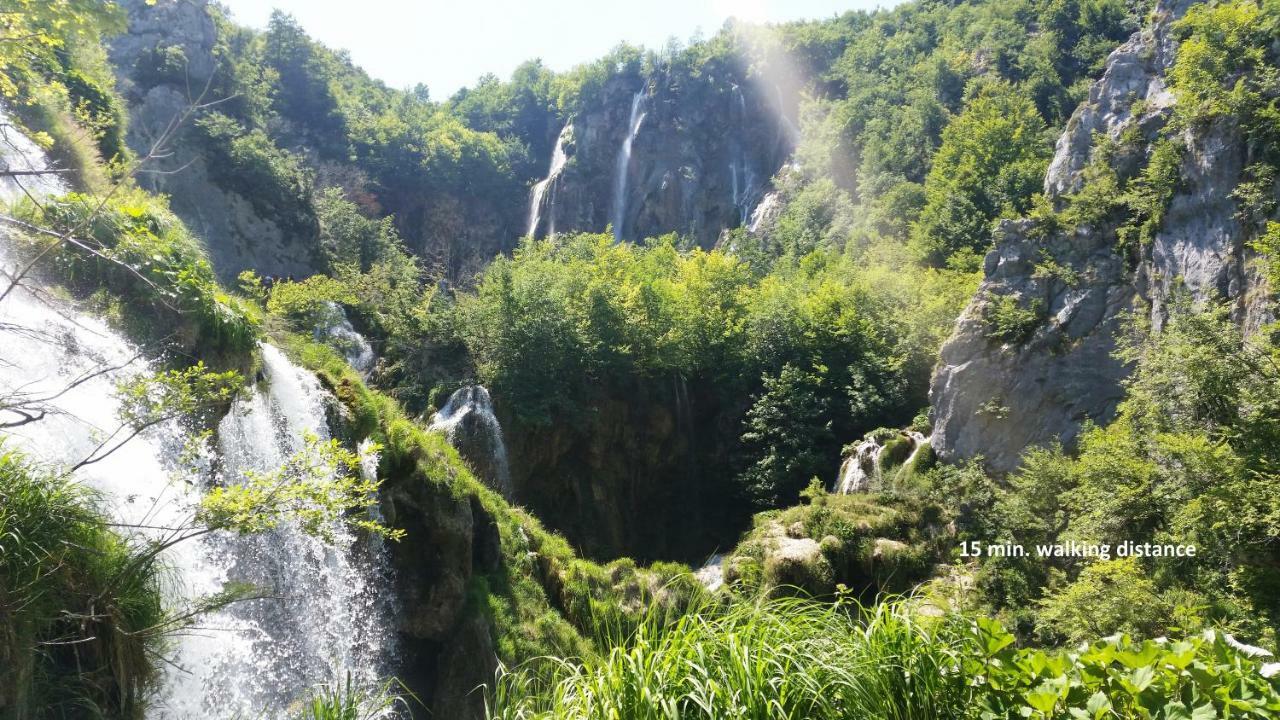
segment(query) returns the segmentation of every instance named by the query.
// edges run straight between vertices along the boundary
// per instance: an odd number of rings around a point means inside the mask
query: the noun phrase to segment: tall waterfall
[[[204,545],[221,578],[254,585],[270,598],[238,603],[206,619],[208,626],[235,630],[211,633],[181,645],[175,662],[185,671],[173,674],[157,712],[159,718],[223,717],[280,716],[308,687],[349,677],[358,685],[371,686],[391,670],[394,640],[387,562],[379,543],[364,543],[343,525],[335,525],[328,543],[290,526],[253,536],[213,535]],[[261,345],[264,381],[236,401],[217,429],[218,454],[222,466],[217,481],[234,482],[248,471],[264,472],[279,466],[303,447],[304,433],[329,438],[326,410],[334,401],[313,374],[292,364],[277,347]]]
[[[776,111],[779,119],[779,131],[785,141],[793,147],[798,144],[800,137],[800,130],[792,120],[787,112],[787,106],[783,96],[782,88],[778,83],[774,83],[775,97],[777,105]]]
[[[749,127],[745,98],[740,87],[735,84],[732,88],[734,103],[732,117],[735,131],[730,141],[730,152],[729,171],[731,179],[732,200],[739,215],[739,227],[745,227],[748,223],[759,190],[755,171],[752,167],[746,152],[745,138]]]
[[[339,526],[330,544],[286,526],[269,534],[246,538],[219,532],[179,543],[160,556],[168,568],[165,591],[169,608],[180,609],[223,589],[226,581],[254,582],[268,599],[241,602],[198,619],[197,626],[178,638],[149,717],[161,719],[285,717],[287,708],[317,684],[351,679],[356,683],[373,683],[389,671],[393,655],[392,616],[385,591],[387,567],[380,545],[362,542]],[[289,362],[278,349],[262,346],[265,382],[245,393],[218,426],[215,443],[198,442],[178,421],[155,426],[72,476],[101,492],[107,511],[143,538],[158,539],[192,520],[195,503],[210,484],[238,482],[245,470],[269,470],[299,447],[303,430],[327,438],[326,405],[331,401],[314,376]],[[5,431],[6,442],[25,451],[33,460],[62,470],[89,456],[120,424],[116,383],[150,369],[134,346],[99,320],[38,290],[19,289],[0,303],[0,394],[12,398],[19,392],[30,408],[41,408],[44,418]],[[41,169],[48,164],[40,150],[0,118],[0,164],[12,168]],[[0,181],[0,194],[11,200],[28,193],[40,200],[65,189],[55,177],[17,186],[13,180]],[[8,272],[16,266],[11,237],[0,228],[0,264]],[[17,420],[13,411],[0,412],[0,423]]]
[[[554,148],[547,176],[533,187],[531,192],[527,236],[535,237],[541,223],[542,212],[545,204],[548,212],[548,227],[547,236],[555,235],[556,205],[556,191],[559,177],[567,162],[567,155],[564,148],[567,138],[572,137],[573,126],[567,123],[558,136]]]
[[[490,487],[510,499],[512,492],[508,458],[500,424],[495,414],[488,389],[481,385],[467,385],[454,392],[443,407],[431,419],[430,429],[443,432],[451,443]]]
[[[628,133],[623,142],[618,154],[615,171],[612,224],[615,241],[622,241],[627,207],[627,189],[633,142],[644,121],[646,114],[643,109],[645,94],[643,86],[633,97],[628,124]]]

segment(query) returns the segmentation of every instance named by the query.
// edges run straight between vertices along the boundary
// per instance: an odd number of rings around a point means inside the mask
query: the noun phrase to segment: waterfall
[[[757,179],[746,152],[745,137],[749,128],[745,99],[740,87],[735,84],[732,88],[734,103],[733,114],[734,134],[730,142],[730,155],[729,170],[731,181],[732,201],[739,214],[739,226],[745,227],[749,221],[754,200],[758,194]]]
[[[774,190],[766,193],[756,205],[750,216],[747,227],[749,233],[757,233],[781,211],[782,198],[778,191]]]
[[[623,237],[623,228],[626,216],[627,202],[627,187],[633,142],[644,121],[646,114],[643,110],[643,102],[646,90],[642,87],[633,97],[628,124],[628,133],[623,142],[618,154],[615,172],[612,225],[615,241],[621,241]]]
[[[314,330],[313,336],[316,341],[326,343],[340,352],[348,363],[363,377],[367,379],[374,366],[376,358],[369,341],[354,329],[343,308],[335,302],[328,301],[323,303],[319,319]]]
[[[333,540],[327,543],[286,526],[265,535],[244,538],[221,532],[181,542],[164,552],[166,606],[178,611],[222,590],[228,581],[255,583],[268,599],[240,602],[199,618],[196,626],[175,639],[147,717],[161,719],[281,717],[316,684],[352,679],[355,684],[374,684],[392,668],[393,633],[389,594],[380,591],[389,578],[381,547],[359,542],[344,526],[336,526]],[[158,540],[189,523],[205,487],[238,481],[245,470],[270,470],[300,447],[302,431],[329,436],[326,414],[331,399],[313,375],[293,365],[277,348],[263,345],[264,385],[245,392],[218,426],[214,443],[206,443],[175,421],[152,427],[96,463],[79,468],[73,477],[100,492],[105,510],[142,539]],[[34,461],[62,470],[89,456],[120,425],[117,383],[151,369],[134,346],[101,321],[38,289],[23,287],[0,303],[0,396],[24,399],[26,411],[44,415],[40,420],[3,431],[6,444],[21,449]],[[0,163],[11,168],[44,168],[48,163],[39,149],[0,118]],[[2,196],[10,201],[28,193],[40,200],[65,189],[55,176],[19,185],[12,179],[0,180]],[[12,271],[11,237],[0,228],[0,266]],[[0,423],[20,418],[14,408],[0,412]]]
[[[481,479],[493,489],[510,499],[512,491],[507,453],[500,424],[494,413],[490,394],[483,385],[466,385],[454,392],[443,407],[431,417],[430,430],[443,432],[448,440],[473,467]]]
[[[0,169],[10,171],[39,171],[56,169],[42,150],[33,141],[14,126],[7,112],[0,108]],[[0,200],[11,203],[28,196],[38,199],[63,194],[68,189],[58,173],[15,177],[6,177],[0,180]]]
[[[556,191],[559,177],[567,161],[567,156],[564,148],[567,138],[572,136],[572,124],[566,124],[558,136],[554,148],[547,176],[533,187],[531,193],[527,236],[535,237],[541,221],[544,198],[549,188],[550,193],[546,203],[548,211],[548,236],[555,235],[555,221]]]
[[[782,90],[779,84],[775,82],[774,87],[777,106],[777,112],[779,120],[779,133],[786,142],[794,148],[798,144],[800,137],[800,130],[787,114]]]
[[[857,444],[854,453],[844,461],[841,467],[834,490],[837,494],[848,494],[864,492],[870,489],[871,481],[879,478],[878,459],[884,447],[874,439],[867,439]]]
[[[851,453],[842,464],[832,489],[836,494],[848,494],[866,492],[872,488],[872,484],[883,480],[882,470],[885,464],[904,468],[911,467],[919,454],[928,444],[928,439],[921,433],[908,430],[896,434],[893,438],[907,441],[910,445],[909,455],[901,461],[882,464],[881,460],[888,443],[882,443],[876,432],[870,433],[861,441],[855,444]]]
[[[237,603],[205,619],[208,626],[233,630],[211,633],[180,645],[175,662],[184,671],[174,673],[154,714],[160,718],[281,716],[309,687],[350,677],[357,686],[372,687],[392,669],[394,636],[387,561],[378,543],[364,543],[344,525],[334,524],[329,542],[307,535],[291,524],[257,536],[213,535],[204,544],[222,579],[252,584],[270,598]],[[291,363],[277,347],[261,345],[264,381],[236,400],[217,428],[217,447],[222,466],[218,482],[234,482],[248,471],[269,472],[302,448],[304,433],[328,440],[327,410],[335,401],[311,373]],[[367,447],[361,468],[368,473],[368,457]]]
[[[714,592],[724,586],[724,570],[725,556],[720,553],[713,553],[700,568],[693,573],[695,579],[703,585],[709,592]]]

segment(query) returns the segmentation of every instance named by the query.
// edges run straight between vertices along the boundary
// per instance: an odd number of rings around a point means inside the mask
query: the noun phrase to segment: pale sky
[[[506,80],[522,61],[540,57],[549,68],[560,71],[601,56],[623,41],[657,50],[672,35],[686,41],[699,29],[709,38],[731,17],[759,22],[832,17],[845,11],[895,5],[901,0],[637,0],[627,3],[600,0],[221,0],[240,24],[264,28],[273,7],[292,14],[312,37],[331,47],[348,50],[355,63],[394,88],[408,88],[419,82],[427,84],[432,98],[441,101],[489,71]]]

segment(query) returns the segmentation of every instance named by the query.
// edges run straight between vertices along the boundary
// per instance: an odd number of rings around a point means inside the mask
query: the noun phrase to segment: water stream
[[[564,148],[566,140],[572,135],[572,125],[567,123],[558,136],[554,148],[547,176],[535,185],[531,191],[529,215],[526,236],[535,237],[540,226],[544,205],[547,211],[548,225],[547,236],[555,235],[555,224],[556,192],[559,178],[567,162],[567,155]]]
[[[512,498],[512,490],[508,457],[500,424],[495,414],[490,394],[483,385],[466,385],[454,392],[443,407],[431,417],[430,430],[442,432],[485,483],[508,499]]]
[[[624,228],[627,206],[627,191],[633,143],[642,125],[646,115],[644,108],[645,90],[643,86],[633,97],[628,124],[628,132],[619,150],[615,168],[612,227],[615,241],[621,241],[624,237]]]
[[[158,696],[152,700],[149,717],[160,719],[280,717],[316,684],[352,679],[355,684],[373,684],[386,675],[394,662],[393,619],[384,550],[336,525],[332,542],[325,542],[287,526],[262,536],[240,537],[221,532],[181,542],[164,552],[166,605],[178,611],[222,589],[228,581],[252,583],[266,599],[241,602],[200,618],[194,627],[175,639]],[[96,489],[112,518],[144,539],[157,540],[190,523],[201,493],[216,483],[237,483],[247,470],[270,471],[301,447],[304,432],[328,438],[327,409],[332,400],[315,376],[290,362],[277,348],[262,345],[263,380],[243,393],[206,442],[176,421],[153,427],[100,460],[75,471],[71,477]],[[10,398],[11,409],[0,412],[0,422],[17,423],[24,413],[40,419],[2,431],[6,444],[21,448],[31,459],[62,472],[90,455],[120,427],[117,383],[153,368],[140,350],[98,319],[33,284],[15,290],[0,305],[0,397]],[[0,115],[0,166],[30,169],[45,167],[48,159]],[[30,182],[0,181],[0,196],[9,201],[28,195],[43,202],[66,190],[55,176],[40,176]],[[12,235],[0,228],[0,288],[8,288],[7,274],[18,266]]]

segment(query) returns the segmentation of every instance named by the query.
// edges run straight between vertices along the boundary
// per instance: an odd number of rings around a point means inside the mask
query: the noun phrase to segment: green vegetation
[[[1014,217],[1024,214],[1039,187],[1048,164],[1049,146],[1044,140],[1045,125],[1032,102],[1020,92],[1004,85],[983,90],[945,130],[925,185],[925,201],[910,242],[919,258],[935,265],[948,261],[974,268],[989,243],[991,221],[997,217]]]
[[[0,447],[0,717],[45,718],[76,716],[138,717],[157,675],[156,657],[166,632],[159,588],[161,569],[153,554],[109,530],[95,498],[81,485],[32,465],[11,448]]]
[[[726,558],[726,581],[735,584],[735,592],[750,595],[758,591],[778,593],[798,590],[811,596],[829,598],[842,589],[870,600],[882,593],[907,592],[931,576],[935,564],[946,559],[956,540],[947,529],[948,511],[936,502],[903,492],[863,493],[847,495],[827,494],[818,487],[809,490],[810,504],[756,514],[753,528]]]
[[[710,38],[653,52],[622,46],[600,60],[559,75],[532,61],[505,82],[489,76],[446,101],[382,86],[279,13],[263,33],[236,28],[219,15],[211,107],[181,130],[215,179],[312,252],[316,276],[268,283],[247,270],[238,296],[219,285],[201,242],[165,206],[129,181],[124,115],[100,41],[123,22],[109,2],[0,0],[4,39],[37,38],[0,45],[0,95],[77,173],[77,192],[42,203],[21,203],[2,219],[43,274],[163,355],[163,370],[120,386],[124,423],[138,431],[173,418],[207,430],[242,386],[261,336],[279,341],[342,401],[340,440],[308,441],[284,466],[208,492],[185,539],[215,528],[261,533],[288,517],[319,535],[334,516],[395,542],[409,581],[447,589],[458,626],[484,628],[506,671],[489,690],[493,718],[1153,718],[1268,717],[1280,712],[1280,688],[1226,632],[1274,648],[1280,621],[1280,353],[1272,327],[1245,336],[1230,308],[1174,302],[1156,332],[1135,322],[1121,355],[1134,369],[1115,420],[1085,429],[1076,449],[1030,449],[1011,477],[989,477],[979,463],[939,466],[928,445],[886,426],[928,431],[927,388],[939,348],[977,284],[978,266],[1002,219],[1029,216],[1032,239],[1045,240],[1032,279],[1075,287],[1091,281],[1090,270],[1054,256],[1056,242],[1084,229],[1105,233],[1132,266],[1146,257],[1189,168],[1196,133],[1214,125],[1238,128],[1248,145],[1247,169],[1233,195],[1259,270],[1276,282],[1277,0],[1212,3],[1192,8],[1174,28],[1181,44],[1168,84],[1177,100],[1166,128],[1098,140],[1080,191],[1053,202],[1038,195],[1053,139],[1114,44],[1136,27],[1151,4],[1110,0],[920,3],[754,32],[732,25]],[[737,81],[781,74],[785,52],[801,71],[777,91],[804,95],[797,162],[777,177],[781,214],[764,234],[735,229],[710,251],[673,235],[630,245],[585,232],[517,244],[528,183],[545,169],[557,128],[639,83],[699,101]],[[0,448],[0,715],[138,717],[172,623],[157,594],[156,552],[114,534],[84,491]],[[460,384],[481,381],[493,391],[509,444],[524,453],[521,510],[482,484],[446,440],[420,421]],[[1197,545],[1195,557],[962,558],[960,542],[1103,543],[1113,548],[1128,538]],[[988,339],[1021,352],[1048,318],[1040,295],[989,293],[980,307]],[[378,350],[369,385],[333,349],[308,339],[330,303],[340,305]],[[372,694],[346,683],[322,689],[297,712],[306,719],[371,717],[399,702],[389,685]],[[855,437],[882,444],[867,493],[834,496],[823,489]],[[742,532],[724,562],[726,589],[706,591],[683,564],[633,561],[692,556]],[[583,504],[657,526],[662,544],[584,531]],[[162,43],[132,68],[143,83],[183,83],[185,51]],[[372,438],[381,450],[377,481],[358,478],[349,438]],[[364,520],[380,492],[391,518]],[[885,600],[886,594],[916,590],[919,600]],[[703,532],[665,539],[674,525]]]
[[[1274,556],[1276,504],[1273,488],[1280,436],[1275,346],[1264,335],[1245,339],[1222,307],[1198,311],[1186,303],[1177,306],[1160,333],[1136,332],[1123,354],[1136,365],[1117,418],[1109,426],[1087,429],[1074,456],[1055,449],[1029,451],[1019,472],[1004,487],[982,482],[951,495],[971,498],[974,518],[960,535],[990,542],[1011,538],[1026,545],[1072,541],[1116,547],[1125,540],[1143,537],[1153,543],[1196,545],[1195,557],[1138,557],[1125,559],[997,558],[984,561],[979,573],[981,596],[1046,642],[1096,637],[1099,632],[1125,631],[1144,638],[1223,625],[1257,642],[1272,644],[1280,617]]]
[[[706,608],[670,623],[658,619],[643,625],[626,642],[601,655],[578,660],[553,660],[501,675],[490,703],[490,718],[790,718],[1121,718],[1266,717],[1280,709],[1280,685],[1259,675],[1261,664],[1217,632],[1181,641],[1135,642],[1123,635],[1100,640],[1069,653],[1015,648],[1014,637],[993,621],[968,619],[940,611],[924,615],[915,602],[884,602],[873,607],[780,599]]]
[[[75,193],[40,206],[23,202],[16,209],[28,256],[40,262],[40,270],[62,283],[75,297],[100,299],[100,308],[139,341],[165,344],[217,364],[242,362],[256,340],[259,315],[252,306],[230,295],[219,286],[200,243],[166,207],[163,199],[136,189],[121,188],[106,199]]]
[[[589,409],[607,397],[636,398],[637,388],[663,386],[676,376],[695,388],[693,402],[730,409],[746,396],[752,404],[734,413],[711,447],[731,443],[735,478],[708,474],[701,481],[764,508],[793,502],[812,476],[827,474],[837,465],[843,438],[856,437],[885,422],[907,422],[923,402],[931,360],[971,286],[969,277],[945,276],[899,264],[893,257],[851,259],[818,250],[795,262],[781,262],[763,276],[723,250],[681,252],[665,239],[644,247],[613,243],[608,236],[580,235],[522,244],[511,259],[498,258],[480,278],[476,289],[440,311],[458,314],[451,326],[461,333],[480,379],[515,412],[511,433],[547,424],[554,418],[572,425],[589,421]],[[913,302],[932,290],[932,300],[918,307]]]

